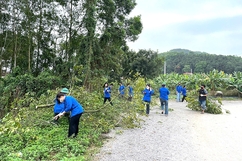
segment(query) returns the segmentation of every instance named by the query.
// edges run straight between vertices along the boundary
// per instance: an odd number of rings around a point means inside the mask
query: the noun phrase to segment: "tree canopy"
[[[57,74],[70,79],[74,66],[79,65],[83,65],[84,84],[87,84],[90,79],[94,76],[99,76],[112,70],[120,71],[121,61],[124,54],[124,49],[127,48],[126,41],[135,41],[142,30],[141,15],[130,17],[129,15],[136,5],[135,0],[123,0],[122,2],[118,0],[70,0],[64,1],[56,0],[52,1],[46,0],[41,0],[37,1],[33,0],[1,0],[0,25],[0,65],[1,69],[5,68],[11,71],[18,66],[23,72],[28,71],[36,76],[45,69],[50,69]]]

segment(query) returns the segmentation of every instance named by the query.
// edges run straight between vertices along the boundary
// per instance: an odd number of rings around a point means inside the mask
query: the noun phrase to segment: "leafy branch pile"
[[[205,112],[213,114],[222,114],[222,109],[221,107],[222,103],[221,98],[218,98],[207,96],[206,104],[207,110],[206,108]],[[195,89],[194,91],[189,92],[189,97],[186,98],[188,102],[187,107],[193,110],[200,111],[201,111],[201,109],[198,99],[198,94]]]

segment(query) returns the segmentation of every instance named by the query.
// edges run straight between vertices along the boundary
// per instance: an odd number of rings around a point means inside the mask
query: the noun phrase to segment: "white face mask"
[[[59,99],[59,100],[61,103],[64,102],[65,96],[61,96]]]

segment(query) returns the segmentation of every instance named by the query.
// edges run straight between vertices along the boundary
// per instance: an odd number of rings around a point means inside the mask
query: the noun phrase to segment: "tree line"
[[[1,8],[0,15],[0,68],[12,71],[19,67],[23,74],[27,72],[37,76],[46,69],[50,70],[55,74],[67,79],[71,79],[71,74],[75,69],[82,70],[83,77],[83,84],[87,85],[93,77],[97,77],[104,74],[108,74],[114,70],[116,74],[122,72],[122,64],[128,50],[127,41],[135,41],[142,30],[141,15],[130,17],[129,15],[136,5],[135,0],[97,0],[65,0],[67,1],[57,0],[2,0],[0,3]]]

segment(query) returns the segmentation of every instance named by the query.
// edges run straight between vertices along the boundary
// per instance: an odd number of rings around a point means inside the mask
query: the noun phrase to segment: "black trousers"
[[[104,105],[107,100],[108,100],[113,107],[113,104],[110,97],[109,98],[105,97],[104,98]]]
[[[146,114],[149,114],[150,110],[150,102],[145,102],[146,110]]]
[[[188,96],[184,95],[183,94],[182,102],[187,99],[185,98]]]
[[[80,118],[82,114],[83,113],[79,114],[78,114],[70,118],[69,127],[68,137],[72,136],[74,133],[74,137],[76,137],[78,133],[79,129],[79,124]]]

